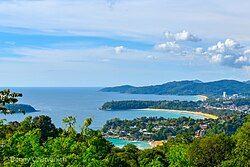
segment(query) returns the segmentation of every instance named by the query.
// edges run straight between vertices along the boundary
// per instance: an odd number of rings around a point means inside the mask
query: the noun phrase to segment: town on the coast
[[[195,119],[184,117],[173,119],[169,119],[153,117],[148,118],[146,117],[138,118],[131,120],[122,120],[117,118],[107,121],[102,130],[105,138],[116,138],[130,140],[148,141],[155,146],[155,143],[159,144],[172,138],[176,138],[177,135],[184,134],[191,136],[189,137],[197,138],[202,137],[206,134],[214,132],[219,132],[229,134],[234,133],[243,123],[243,118],[249,114],[250,110],[250,98],[236,94],[231,95],[226,95],[225,91],[221,96],[216,98],[204,98],[195,102],[191,101],[161,101],[114,101],[105,103],[100,109],[106,110],[131,110],[131,112],[136,112],[136,110],[153,110],[165,112],[184,112],[202,115],[205,119]]]

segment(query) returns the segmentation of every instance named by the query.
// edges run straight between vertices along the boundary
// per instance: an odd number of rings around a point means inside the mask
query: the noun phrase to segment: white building
[[[226,92],[223,92],[223,96],[221,97],[226,98],[227,94],[226,96]]]

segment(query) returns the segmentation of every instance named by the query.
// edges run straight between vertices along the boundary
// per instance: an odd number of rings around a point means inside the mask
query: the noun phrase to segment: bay
[[[19,103],[28,104],[34,107],[36,109],[41,111],[39,112],[30,113],[22,114],[16,114],[8,115],[0,114],[0,119],[7,119],[7,121],[21,121],[28,116],[47,115],[51,117],[53,122],[56,126],[63,127],[62,119],[67,116],[76,116],[77,120],[76,127],[78,130],[81,127],[83,120],[89,117],[93,119],[93,124],[92,122],[91,128],[96,129],[100,129],[107,120],[114,118],[127,119],[131,119],[144,116],[149,117],[153,117],[177,118],[181,116],[186,116],[194,118],[201,118],[203,117],[190,114],[177,113],[173,113],[157,111],[142,111],[138,110],[112,111],[104,111],[97,109],[104,103],[108,101],[117,100],[194,100],[198,100],[198,96],[186,96],[154,95],[132,94],[125,94],[109,92],[102,92],[98,91],[102,88],[85,88],[87,87],[79,88],[39,88],[9,88],[12,90],[17,92],[21,92],[23,96],[19,101]]]
[[[128,144],[132,144],[137,146],[137,148],[142,149],[152,148],[151,147],[151,146],[148,142],[144,141],[132,141],[120,139],[112,138],[108,138],[106,139],[115,145],[115,146],[121,148]]]

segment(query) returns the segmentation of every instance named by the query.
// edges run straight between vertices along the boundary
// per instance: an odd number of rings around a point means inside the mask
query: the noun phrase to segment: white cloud
[[[18,56],[11,58],[12,57],[0,58],[0,60],[9,61],[18,61],[29,62],[52,63],[58,63],[58,64],[66,62],[91,62],[100,61],[105,62],[113,60],[134,60],[138,61],[145,60],[145,58],[150,58],[159,57],[160,54],[162,58],[163,53],[152,51],[147,51],[132,49],[125,48],[124,46],[113,47],[109,47],[105,46],[106,47],[86,48],[66,48],[68,47],[62,48],[39,48],[19,47],[9,50],[9,53],[13,54]],[[122,53],[124,56],[118,56],[114,53],[116,48],[117,53]]]
[[[118,46],[114,48],[116,54],[120,54],[126,50],[127,49],[123,46]]]
[[[244,51],[245,56],[246,55],[250,54],[250,49],[248,49]]]
[[[199,47],[195,49],[195,53],[198,54],[203,54],[204,53],[204,49],[200,47]]]
[[[235,41],[231,39],[226,39],[225,42],[225,46],[228,48],[237,49],[238,48],[242,48],[242,47],[239,42]]]
[[[201,39],[187,31],[183,30],[183,31],[177,33],[165,32],[165,37],[170,40],[179,41],[189,41],[196,42],[201,41]]]
[[[235,60],[235,63],[248,62],[249,61],[247,57],[245,56],[241,56]]]
[[[122,36],[147,39],[150,38],[149,40],[157,38],[166,28],[173,29],[185,28],[206,36],[223,37],[233,34],[235,38],[241,38],[250,39],[250,25],[249,18],[250,12],[248,8],[250,2],[245,0],[233,1],[228,2],[224,0],[219,2],[216,0],[212,0],[206,3],[202,1],[192,0],[183,2],[170,0],[151,0],[129,1],[121,0],[114,5],[115,0],[110,0],[102,1],[98,0],[84,1],[54,0],[17,0],[3,1],[0,2],[0,27],[26,28],[34,30],[37,32],[42,32],[50,34],[83,35],[108,36]],[[186,38],[193,40],[189,33],[180,32],[177,38],[182,40]],[[214,2],[219,6],[225,6],[225,8],[218,10],[214,6]],[[141,11],[148,11],[142,13]]]
[[[205,54],[210,61],[210,62],[219,64],[236,68],[242,68],[250,65],[250,55],[246,55],[248,54],[248,50],[244,50],[244,47],[238,42],[232,39],[227,39],[223,42],[219,42],[215,45],[208,47],[206,54]]]
[[[178,50],[180,48],[179,44],[178,44],[175,42],[167,42],[163,43],[155,45],[155,49],[158,50],[169,51],[174,50]]]
[[[213,63],[221,63],[222,59],[222,55],[220,54],[216,54],[218,55],[212,55],[210,61]]]
[[[208,50],[208,51],[213,52],[219,53],[232,52],[237,50],[241,48],[242,48],[244,47],[240,45],[240,43],[232,39],[226,39],[225,42],[219,42],[215,45],[209,47]]]

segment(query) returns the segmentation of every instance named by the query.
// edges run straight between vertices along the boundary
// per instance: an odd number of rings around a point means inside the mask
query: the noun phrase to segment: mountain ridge
[[[100,91],[107,92],[117,92],[121,93],[140,94],[149,94],[170,95],[198,95],[217,96],[221,96],[223,92],[225,92],[229,95],[237,94],[245,96],[250,96],[250,84],[243,82],[242,82],[235,80],[222,80],[207,82],[202,82],[198,80],[185,80],[183,81],[175,81],[169,82],[159,85],[154,85],[137,87],[129,85],[125,85],[113,87],[107,87],[100,90]]]

